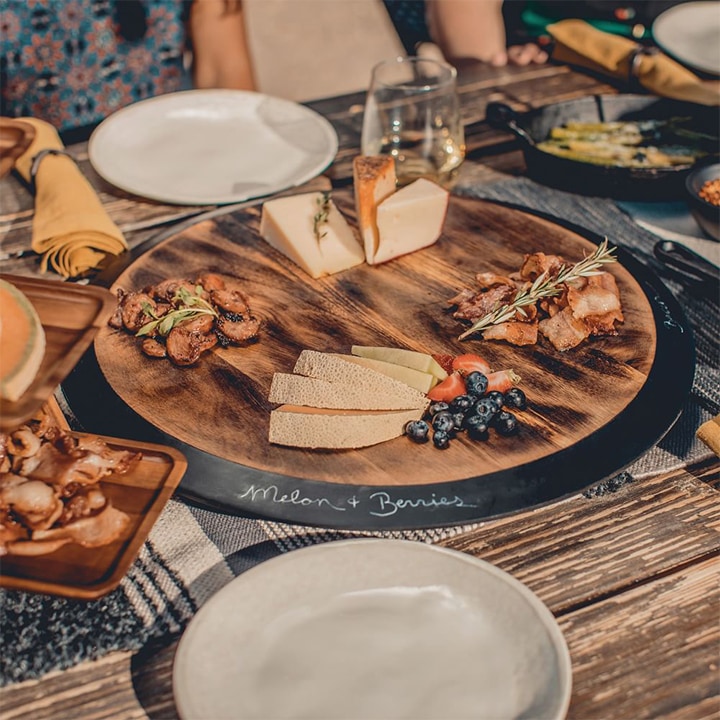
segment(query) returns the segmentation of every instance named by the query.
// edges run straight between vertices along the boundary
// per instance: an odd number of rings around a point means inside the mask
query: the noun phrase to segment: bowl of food
[[[687,201],[690,211],[700,227],[706,235],[716,241],[720,241],[720,163],[713,163],[700,166],[691,171],[686,178]]]

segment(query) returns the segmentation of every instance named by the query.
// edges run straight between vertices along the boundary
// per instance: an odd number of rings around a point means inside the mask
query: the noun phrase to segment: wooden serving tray
[[[98,287],[82,286],[63,282],[3,274],[0,278],[14,285],[27,296],[37,312],[46,335],[45,355],[35,379],[20,399],[14,402],[6,400],[1,400],[0,430],[4,431],[16,428],[28,419],[44,404],[75,365],[92,342],[99,327],[104,327],[114,307],[114,298],[108,291]]]
[[[104,326],[94,342],[98,363],[113,391],[164,438],[199,451],[182,486],[191,498],[225,509],[335,525],[434,524],[504,512],[585,486],[622,467],[650,446],[675,420],[681,400],[670,400],[672,419],[663,411],[651,418],[651,432],[639,431],[629,443],[596,449],[602,431],[624,416],[631,423],[637,411],[653,409],[646,396],[649,377],[666,367],[657,357],[658,351],[680,355],[680,390],[686,394],[693,360],[681,329],[675,342],[660,317],[677,312],[679,326],[685,319],[661,283],[648,297],[642,268],[622,251],[619,263],[608,266],[620,288],[625,320],[617,336],[589,341],[562,354],[545,343],[522,348],[481,340],[457,341],[463,327],[452,318],[446,301],[463,287],[472,286],[475,273],[487,270],[508,273],[518,269],[524,254],[542,250],[574,262],[593,251],[595,238],[528,212],[484,201],[452,198],[442,238],[434,246],[378,267],[362,266],[314,281],[258,237],[259,208],[197,224],[143,255],[118,279],[116,286],[134,290],[173,276],[192,278],[208,269],[242,279],[255,312],[265,320],[260,340],[248,348],[213,349],[193,368],[176,368],[167,361],[144,358],[134,337]],[[348,353],[352,344],[399,346],[434,353],[480,352],[496,369],[513,368],[520,376],[531,407],[520,414],[521,432],[512,438],[492,434],[487,442],[472,442],[463,436],[444,451],[412,444],[405,438],[356,451],[310,451],[270,445],[267,439],[271,404],[266,400],[273,372],[290,372],[301,349]],[[352,195],[338,192],[333,197],[352,220]],[[575,468],[570,482],[567,464],[581,458],[589,465]]]
[[[183,455],[175,449],[141,442],[99,436],[114,450],[127,450],[143,453],[140,462],[125,475],[111,475],[101,481],[100,485],[114,507],[128,514],[131,520],[123,536],[115,542],[96,548],[85,548],[76,544],[67,544],[50,554],[33,557],[5,555],[0,568],[0,586],[85,600],[95,599],[106,594],[118,585],[132,563],[165,505],[177,487],[187,467],[187,462]],[[80,433],[69,433],[75,437],[90,437]]]

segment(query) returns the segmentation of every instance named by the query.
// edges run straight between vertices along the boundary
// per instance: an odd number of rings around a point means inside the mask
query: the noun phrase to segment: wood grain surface
[[[681,470],[638,481],[600,497],[575,496],[560,503],[483,523],[439,544],[477,556],[514,575],[540,597],[555,615],[568,642],[573,670],[573,692],[567,720],[589,720],[611,718],[715,718],[720,712],[720,696],[717,688],[720,636],[717,614],[719,603],[720,506],[713,480],[718,481],[716,465],[706,472]],[[3,720],[58,720],[72,717],[76,720],[173,720],[179,717],[173,701],[172,674],[177,639],[160,643],[150,643],[138,653],[118,652],[36,681],[27,681],[0,690]]]
[[[542,250],[575,262],[591,252],[594,244],[573,232],[534,215],[479,200],[452,198],[442,238],[435,246],[377,267],[365,265],[315,281],[258,237],[259,208],[195,225],[144,255],[119,278],[116,286],[132,291],[170,277],[194,277],[207,270],[240,279],[251,299],[251,307],[265,321],[259,342],[245,348],[213,349],[191,368],[177,368],[168,361],[146,359],[132,335],[102,327],[95,342],[98,363],[113,389],[132,409],[167,434],[213,455],[258,469],[335,483],[383,485],[426,484],[473,477],[527,463],[573,445],[616,417],[641,389],[655,354],[655,327],[649,303],[635,279],[619,263],[609,266],[620,287],[625,319],[618,336],[593,340],[562,354],[544,342],[523,348],[479,340],[457,341],[463,326],[451,317],[447,300],[463,287],[472,286],[475,273],[487,270],[508,273],[519,268],[524,254]],[[301,349],[347,353],[353,344],[400,346],[431,353],[479,352],[497,369],[513,368],[520,376],[531,407],[518,413],[523,427],[517,437],[492,436],[485,444],[459,439],[444,453],[429,445],[419,447],[402,438],[358,451],[309,451],[270,445],[267,440],[270,403],[266,400],[273,372],[290,372]],[[333,195],[353,223],[354,219],[350,190]]]

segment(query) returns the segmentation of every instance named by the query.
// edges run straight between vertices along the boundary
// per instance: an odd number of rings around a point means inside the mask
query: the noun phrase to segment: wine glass
[[[464,129],[461,120],[455,68],[438,60],[420,57],[398,57],[380,63],[373,68],[364,112],[361,145],[362,155],[391,155],[394,159],[399,186],[405,185],[423,176],[448,188],[453,183],[465,155]]]

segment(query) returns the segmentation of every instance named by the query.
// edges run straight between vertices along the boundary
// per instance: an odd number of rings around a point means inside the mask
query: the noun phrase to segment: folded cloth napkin
[[[550,25],[546,28],[555,41],[551,57],[557,61],[585,68],[618,79],[629,81],[634,78],[646,89],[659,96],[711,106],[720,106],[720,82],[701,79],[689,70],[659,51],[647,52],[633,40],[598,30],[585,21],[570,18]]]
[[[720,415],[718,415],[713,418],[703,423],[699,428],[697,432],[697,436],[703,443],[720,457]]]
[[[65,278],[77,277],[98,266],[107,254],[118,255],[127,249],[127,244],[121,231],[108,216],[94,190],[72,159],[65,155],[49,154],[44,156],[37,166],[35,177],[31,178],[31,170],[35,156],[43,150],[64,150],[63,144],[55,128],[46,122],[31,118],[21,118],[22,122],[32,125],[35,130],[35,138],[29,147],[16,161],[16,169],[25,180],[36,186],[35,205],[31,246],[34,251],[42,255],[41,268],[44,273],[49,266]]]

